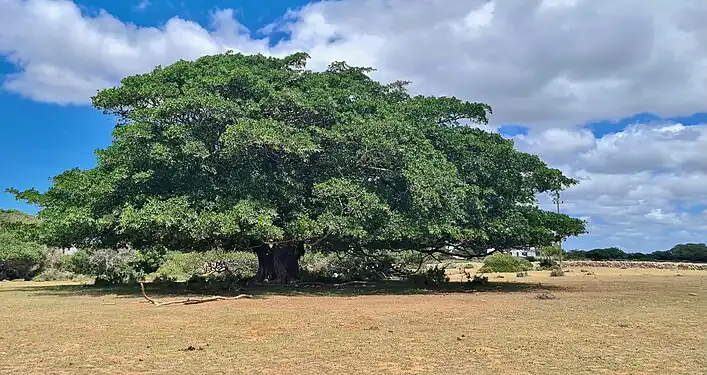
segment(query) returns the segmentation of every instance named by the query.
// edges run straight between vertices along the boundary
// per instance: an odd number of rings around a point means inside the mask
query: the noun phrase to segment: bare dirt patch
[[[136,289],[134,295],[81,292],[74,289],[62,293],[57,284],[22,282],[0,283],[0,373],[45,374],[122,374],[139,373],[162,374],[228,373],[259,374],[703,374],[707,365],[707,271],[681,271],[682,278],[667,270],[591,268],[592,276],[578,270],[551,279],[548,272],[530,272],[528,277],[497,279],[487,290],[462,293],[347,295],[267,295],[252,299],[217,301],[195,305],[155,306],[144,300]],[[557,298],[544,301],[535,297],[546,287]],[[523,283],[537,288],[506,288],[506,284]]]

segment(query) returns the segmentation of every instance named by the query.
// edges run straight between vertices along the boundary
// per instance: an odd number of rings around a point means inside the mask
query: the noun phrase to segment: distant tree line
[[[640,253],[642,252],[628,253],[615,247],[593,249],[588,251],[582,250],[571,250],[566,252],[565,258],[569,260],[594,260],[598,261],[613,260],[630,260],[653,261],[674,261],[697,262],[707,262],[707,246],[703,243],[687,243],[683,244],[679,244],[666,251],[655,251],[651,253]]]

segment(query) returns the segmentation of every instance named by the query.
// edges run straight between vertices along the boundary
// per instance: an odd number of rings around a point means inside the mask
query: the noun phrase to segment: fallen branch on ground
[[[231,297],[216,296],[206,297],[198,299],[189,298],[180,300],[169,301],[163,302],[159,302],[147,296],[145,290],[144,285],[141,281],[140,288],[142,295],[145,299],[151,303],[156,306],[163,306],[179,304],[187,305],[196,304],[215,301],[226,300],[233,300],[253,298],[253,295],[242,294],[237,296]]]

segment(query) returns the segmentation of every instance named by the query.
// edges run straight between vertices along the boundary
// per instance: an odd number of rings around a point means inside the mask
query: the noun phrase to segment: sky
[[[90,168],[95,165],[94,149],[109,146],[114,121],[90,107],[90,98],[99,89],[115,86],[125,76],[149,71],[155,66],[230,50],[281,56],[302,50],[310,53],[309,69],[321,70],[333,61],[377,68],[372,77],[382,81],[409,80],[412,93],[452,96],[490,104],[495,111],[487,128],[514,140],[518,149],[537,154],[550,165],[581,181],[563,194],[562,212],[587,220],[589,234],[568,240],[565,247],[586,249],[613,246],[629,251],[663,250],[684,242],[704,242],[707,230],[707,80],[707,2],[652,0],[642,2],[606,0],[406,0],[270,1],[124,0],[120,1],[0,0],[0,187],[48,189],[51,177],[73,167]],[[0,207],[37,212],[8,194],[0,194]],[[550,200],[541,195],[540,204],[550,209]]]

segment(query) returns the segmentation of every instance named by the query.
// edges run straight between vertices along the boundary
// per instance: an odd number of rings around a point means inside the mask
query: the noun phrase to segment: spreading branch
[[[144,285],[141,281],[140,286],[141,293],[144,298],[151,303],[156,306],[163,306],[180,304],[184,305],[188,305],[197,304],[216,301],[227,300],[249,299],[254,297],[252,295],[242,294],[232,297],[214,296],[201,298],[199,299],[190,298],[179,300],[167,301],[163,302],[159,302],[151,298],[147,295],[145,291]]]

